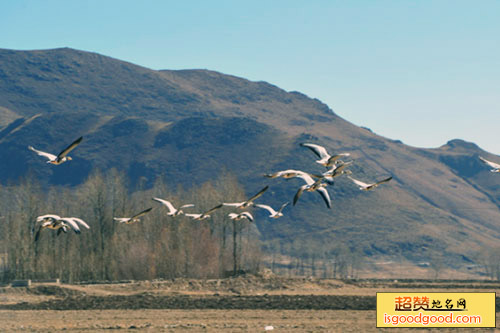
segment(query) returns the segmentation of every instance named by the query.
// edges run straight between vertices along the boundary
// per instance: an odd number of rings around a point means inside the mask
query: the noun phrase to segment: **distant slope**
[[[107,169],[113,167],[126,171],[134,183],[140,178],[151,184],[161,174],[170,182],[188,186],[212,179],[222,170],[233,171],[251,194],[267,183],[272,187],[261,200],[276,207],[292,199],[302,180],[263,179],[264,173],[291,168],[320,173],[324,169],[315,163],[315,155],[298,144],[302,142],[313,142],[325,145],[330,151],[350,152],[355,162],[351,169],[356,178],[369,182],[391,174],[394,180],[370,192],[359,191],[347,178],[340,178],[330,190],[334,207],[329,211],[316,193],[305,193],[295,207],[287,207],[284,218],[270,222],[264,213],[256,212],[259,231],[264,242],[279,240],[286,252],[305,253],[311,249],[327,256],[340,245],[360,252],[366,261],[407,260],[415,264],[442,256],[448,266],[458,271],[466,270],[465,265],[476,262],[478,253],[498,245],[500,238],[500,176],[491,174],[478,158],[479,155],[499,161],[499,157],[483,151],[472,143],[454,139],[438,149],[417,149],[380,136],[350,123],[334,114],[325,104],[297,92],[287,92],[266,82],[255,82],[207,70],[155,71],[101,55],[70,49],[23,51],[0,50],[0,154],[7,157],[0,166],[0,180],[4,183],[17,179],[31,171],[47,184],[70,185],[81,183],[93,168]],[[85,141],[72,153],[74,161],[55,167],[46,165],[44,160],[27,149],[28,144],[55,154],[81,134]]]

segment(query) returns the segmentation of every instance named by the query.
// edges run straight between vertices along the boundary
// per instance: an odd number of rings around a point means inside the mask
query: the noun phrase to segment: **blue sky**
[[[325,102],[340,116],[358,125],[368,127],[378,134],[418,147],[438,147],[454,137],[470,141],[493,153],[500,153],[500,1],[400,1],[183,1],[18,1],[0,1],[0,48],[24,50],[68,47],[100,53],[154,69],[176,69],[205,68],[243,77],[256,81],[267,81],[289,91],[299,91]]]

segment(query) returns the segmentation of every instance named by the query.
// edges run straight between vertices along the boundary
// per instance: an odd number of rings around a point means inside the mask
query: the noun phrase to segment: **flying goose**
[[[346,176],[350,179],[357,185],[358,185],[360,190],[368,191],[369,190],[373,189],[379,185],[386,182],[390,181],[392,178],[392,176],[377,182],[368,184],[361,181],[355,179],[349,176]]]
[[[269,217],[272,218],[278,218],[283,216],[282,210],[289,204],[289,202],[285,202],[278,211],[276,211],[271,207],[267,205],[261,204],[256,204],[255,206],[266,210],[270,213]]]
[[[170,211],[166,214],[169,216],[177,216],[183,214],[182,208],[193,207],[194,207],[194,204],[187,204],[183,205],[178,209],[175,208],[172,204],[172,203],[166,200],[155,197],[152,200],[156,201],[166,206],[169,210]]]
[[[223,203],[224,206],[229,206],[236,207],[242,209],[252,206],[254,204],[253,201],[260,197],[269,187],[270,186],[265,186],[265,187],[252,197],[245,201],[237,203]]]
[[[60,152],[57,156],[52,154],[37,150],[33,147],[32,146],[28,146],[28,148],[36,153],[40,156],[42,156],[48,158],[47,164],[48,163],[58,165],[73,159],[69,156],[66,155],[77,146],[79,145],[83,138],[84,137],[80,137],[72,143],[66,148]]]
[[[50,214],[39,216],[36,219],[35,225],[32,230],[32,234],[35,230],[38,223],[38,228],[36,232],[34,240],[36,242],[39,238],[41,230],[48,229],[57,230],[57,236],[64,230],[65,234],[70,227],[63,222],[58,215]]]
[[[322,183],[323,178],[319,178],[316,182],[309,174],[305,174],[298,177],[301,178],[307,183],[305,185],[301,186],[294,197],[293,204],[294,206],[304,191],[312,192],[317,191],[321,195],[325,202],[328,208],[331,208],[331,201],[328,193],[326,189],[327,184]]]
[[[138,222],[141,220],[138,218],[146,214],[152,210],[152,206],[151,208],[146,209],[135,215],[131,217],[127,218],[128,217],[120,218],[114,218],[112,219],[120,223],[124,223],[129,224],[133,223]]]
[[[335,162],[335,163],[332,167],[332,168],[325,172],[320,175],[312,175],[313,177],[318,178],[322,178],[326,180],[326,181],[329,185],[333,185],[334,181],[333,178],[337,177],[344,174],[351,174],[353,173],[349,170],[344,170],[345,167],[348,166],[353,163],[352,161],[346,162],[344,162],[340,160],[339,160]]]
[[[333,165],[336,160],[342,157],[346,156],[350,156],[350,154],[348,153],[343,153],[334,155],[330,155],[324,147],[316,144],[308,143],[301,143],[300,145],[308,148],[316,154],[320,159],[315,162],[318,163],[326,167],[329,167]]]
[[[264,176],[268,178],[276,178],[280,177],[285,178],[291,178],[298,177],[299,174],[303,174],[305,172],[298,170],[289,169],[287,170],[280,171],[270,174],[265,174]]]
[[[231,220],[235,220],[237,221],[245,218],[252,222],[254,221],[253,216],[248,212],[243,212],[239,213],[229,213],[228,216],[229,216]]]
[[[210,217],[210,215],[209,214],[223,206],[223,204],[220,204],[205,212],[200,214],[196,214],[186,213],[183,215],[190,217],[194,220],[202,220]]]
[[[487,160],[480,156],[479,155],[479,159],[492,168],[490,171],[493,172],[500,172],[500,164],[498,164],[494,162]]]

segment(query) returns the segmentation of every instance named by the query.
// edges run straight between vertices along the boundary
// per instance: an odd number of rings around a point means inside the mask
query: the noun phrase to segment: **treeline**
[[[222,277],[242,271],[250,272],[258,270],[261,260],[259,237],[255,225],[246,220],[234,221],[226,217],[231,208],[222,208],[211,214],[212,218],[201,221],[196,221],[183,216],[173,218],[166,215],[167,209],[158,203],[151,201],[152,197],[166,198],[176,206],[193,202],[196,207],[184,209],[197,213],[203,212],[222,202],[243,201],[246,197],[244,190],[233,175],[225,173],[217,179],[186,190],[181,187],[171,188],[159,177],[152,188],[129,191],[125,174],[111,170],[105,173],[94,171],[85,182],[76,188],[52,187],[46,190],[30,175],[17,185],[0,186],[0,253],[7,253],[7,263],[0,275],[4,281],[19,279],[42,279],[59,278],[67,282],[85,281],[172,278],[178,277],[209,278]],[[90,226],[90,230],[85,229],[78,235],[71,231],[57,236],[54,230],[42,230],[40,238],[36,243],[32,231],[37,215],[56,214],[61,216],[83,218]],[[128,225],[115,222],[112,217],[128,217],[148,207],[155,207],[150,213],[142,217],[140,222]]]

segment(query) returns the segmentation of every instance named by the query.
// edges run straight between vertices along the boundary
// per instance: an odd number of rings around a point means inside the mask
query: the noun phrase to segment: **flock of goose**
[[[320,159],[315,162],[327,168],[326,172],[319,174],[313,174],[298,170],[290,169],[263,175],[268,178],[300,178],[306,183],[299,187],[293,199],[294,206],[304,192],[313,192],[317,191],[325,202],[328,208],[331,208],[331,200],[326,187],[334,185],[334,178],[345,174],[361,190],[366,191],[371,190],[382,184],[390,181],[392,176],[373,183],[366,183],[352,177],[352,171],[344,169],[354,161],[345,162],[340,158],[349,157],[350,153],[343,153],[330,155],[324,147],[316,144],[302,142],[301,146],[308,148]],[[239,210],[243,210],[252,206],[269,211],[269,218],[279,218],[283,216],[283,210],[290,202],[283,203],[277,212],[271,206],[263,204],[255,204],[254,201],[260,197],[268,190],[269,186],[265,186],[257,193],[245,201],[230,203],[221,203],[202,213],[185,213],[183,209],[196,206],[192,204],[184,204],[177,209],[170,201],[155,197],[151,199],[161,204],[168,209],[167,215],[173,217],[181,215],[200,221],[209,218],[211,213],[225,206]],[[57,235],[73,230],[77,234],[81,233],[80,226],[90,229],[89,225],[81,219],[76,217],[63,217],[53,214],[38,216],[32,230],[35,234],[35,242],[39,239],[41,230],[46,229],[57,230]],[[48,159],[47,163],[59,165],[72,159],[68,154],[82,142],[83,137],[79,137],[57,155],[41,151],[29,146],[28,148],[37,154]],[[154,208],[150,207],[130,217],[113,217],[114,221],[127,224],[139,222],[141,217],[150,212]],[[227,215],[232,220],[238,220],[247,219],[253,223],[254,219],[251,213],[247,211],[233,212]],[[500,172],[500,164],[479,157],[483,162],[492,168],[490,172]]]

